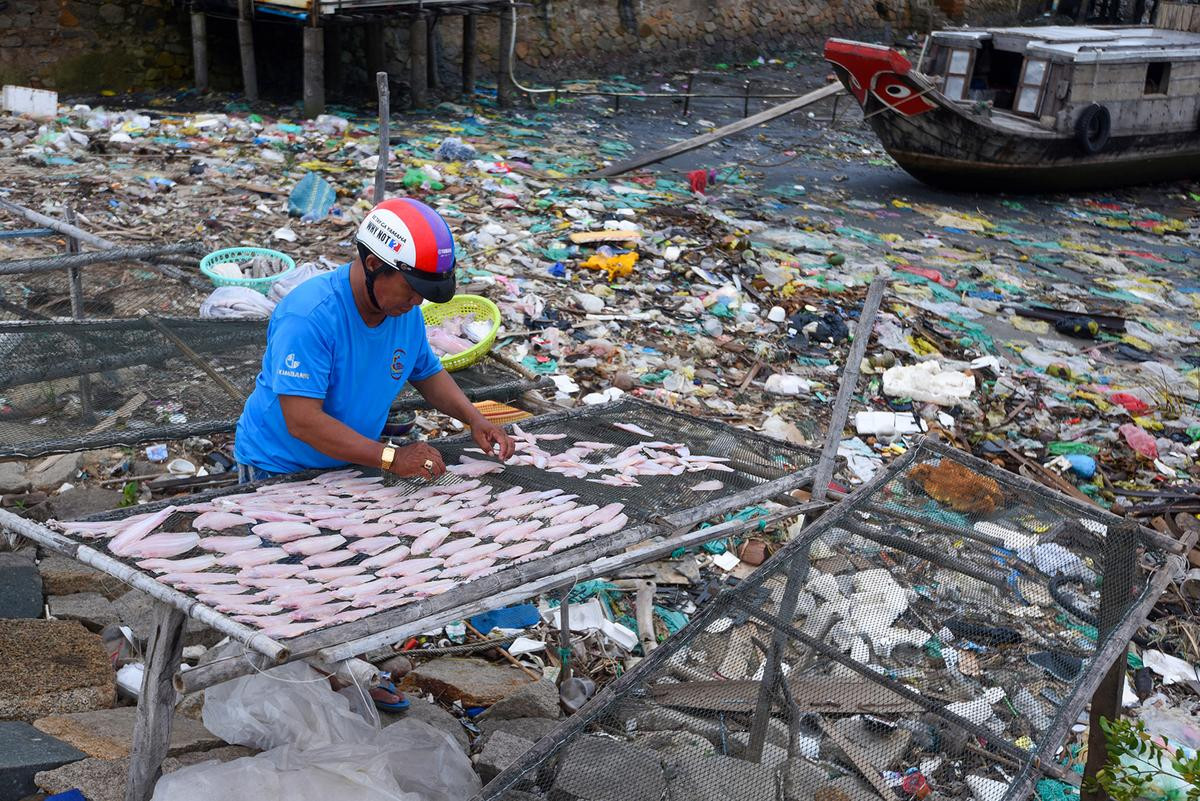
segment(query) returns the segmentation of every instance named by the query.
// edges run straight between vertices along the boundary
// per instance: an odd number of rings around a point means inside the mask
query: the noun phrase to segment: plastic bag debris
[[[153,797],[154,801],[204,801],[243,797],[251,787],[256,798],[266,801],[327,801],[338,797],[371,801],[457,801],[475,794],[481,786],[468,758],[450,735],[418,720],[404,719],[381,730],[351,711],[348,699],[332,691],[326,678],[304,663],[294,663],[209,688],[205,696],[204,725],[224,740],[266,749],[262,754],[225,763],[209,761],[185,768],[160,778]]]
[[[235,286],[217,287],[201,304],[199,312],[201,318],[218,319],[250,319],[269,318],[275,306],[275,299],[265,296],[260,292],[247,287]]]
[[[938,361],[928,361],[909,366],[897,365],[886,370],[883,375],[883,390],[886,395],[894,397],[908,397],[915,401],[933,403],[945,406],[953,406],[970,397],[976,388],[974,378],[963,372],[942,369]]]

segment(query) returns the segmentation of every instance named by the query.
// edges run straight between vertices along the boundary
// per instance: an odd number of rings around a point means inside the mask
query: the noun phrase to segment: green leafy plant
[[[1136,799],[1168,797],[1188,801],[1200,801],[1200,754],[1188,757],[1172,748],[1166,738],[1156,737],[1147,731],[1144,721],[1101,718],[1100,725],[1105,734],[1107,762],[1094,779],[1086,780],[1085,785],[1089,790],[1105,792],[1113,801],[1136,801]],[[1165,792],[1154,787],[1162,781],[1169,786],[1179,786],[1179,792]]]
[[[136,505],[139,493],[139,484],[134,480],[129,482],[125,482],[122,488],[122,500],[119,504],[120,507],[127,507]]]

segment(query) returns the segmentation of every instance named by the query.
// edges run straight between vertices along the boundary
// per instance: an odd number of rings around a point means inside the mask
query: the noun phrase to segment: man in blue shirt
[[[289,293],[274,310],[268,327],[267,346],[254,391],[247,400],[237,428],[235,452],[242,481],[259,480],[275,474],[352,464],[374,467],[406,477],[437,478],[446,470],[439,452],[423,442],[402,447],[378,442],[393,401],[407,380],[436,408],[469,426],[474,440],[485,452],[506,460],[514,451],[511,439],[471,404],[429,347],[420,305],[425,298],[441,304],[454,296],[454,249],[448,225],[433,209],[413,199],[385,199],[366,216],[356,235],[358,254],[353,263],[306,281]]]

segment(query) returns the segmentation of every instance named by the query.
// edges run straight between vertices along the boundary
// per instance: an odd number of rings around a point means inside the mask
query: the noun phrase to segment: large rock
[[[0,664],[10,668],[0,671],[0,718],[30,721],[53,714],[78,712],[111,707],[115,700],[115,674],[110,660],[99,637],[74,621],[4,620],[0,622]]]
[[[582,736],[566,747],[559,759],[558,769],[553,782],[551,796],[556,801],[659,801],[665,796],[666,782],[658,755],[653,751],[625,742],[602,737]]]
[[[24,553],[1,552],[0,557],[0,618],[7,619],[38,618],[42,616],[43,607],[41,578],[32,557]]]
[[[526,751],[534,745],[532,741],[497,730],[481,739],[481,747],[478,752],[472,759],[475,769],[484,785],[488,783],[507,767],[518,760]]]
[[[862,753],[879,772],[907,765],[903,758],[908,751],[912,741],[912,734],[909,730],[897,727],[889,732],[879,732],[872,729],[870,724],[863,717],[850,717],[837,721],[834,725],[837,731],[857,746]],[[856,765],[842,751],[831,738],[825,738],[822,743],[822,757],[829,759],[834,759],[850,766]]]
[[[775,769],[765,761],[757,763],[734,757],[723,756],[716,752],[688,749],[674,752],[663,758],[664,767],[671,777],[668,783],[670,801],[725,801],[730,798],[753,799],[775,799]]]
[[[525,718],[502,719],[496,720],[479,720],[477,724],[484,735],[500,731],[532,741],[536,742],[557,728],[560,722],[544,718],[529,717]]]
[[[118,622],[118,615],[111,601],[99,593],[87,592],[61,596],[51,596],[46,600],[50,616],[56,619],[78,621],[91,631],[99,632],[106,626]]]
[[[37,786],[45,793],[60,793],[77,787],[89,801],[124,801],[130,759],[126,757],[114,760],[90,758],[53,770],[38,773],[35,778]],[[186,766],[209,760],[226,762],[258,753],[255,749],[238,746],[228,746],[206,751],[165,758],[162,767],[164,775]]]
[[[551,681],[544,679],[527,684],[494,704],[480,716],[481,720],[496,720],[522,718],[541,718],[558,719],[560,712],[558,687]]]
[[[55,457],[40,470],[33,470],[29,472],[28,477],[34,489],[54,490],[59,488],[62,484],[73,481],[82,463],[82,454],[67,454]]]
[[[416,668],[403,679],[400,689],[406,691],[418,690],[432,695],[446,703],[461,702],[464,707],[481,706],[490,706],[513,694],[532,681],[523,673],[514,667],[496,665],[481,659],[450,657],[440,657]]]
[[[15,462],[1,462],[0,467],[0,495],[24,493],[30,489],[31,485],[23,465]]]
[[[466,754],[470,749],[469,736],[459,719],[436,703],[430,703],[416,697],[410,697],[410,707],[403,712],[395,713],[380,711],[381,724],[385,727],[405,719],[417,719],[451,735]]]
[[[34,721],[34,726],[39,730],[56,737],[85,752],[88,756],[108,760],[125,757],[130,754],[136,716],[136,707],[128,706],[94,711],[50,716]],[[167,754],[171,756],[209,749],[222,745],[223,741],[211,733],[199,722],[183,716],[175,715]]]
[[[121,623],[131,628],[136,636],[144,642],[148,641],[156,625],[156,602],[148,595],[138,590],[131,589],[116,599],[113,603]],[[185,622],[184,637],[184,646],[199,645],[211,647],[217,644],[224,637],[220,633],[190,618]]]
[[[66,556],[58,554],[50,554],[39,560],[38,569],[42,578],[44,593],[48,595],[68,595],[92,592],[101,594],[110,600],[118,597],[127,591],[127,586],[118,580],[102,572]]]
[[[37,773],[83,759],[86,755],[67,744],[45,734],[22,722],[0,722],[0,801],[18,801],[38,791],[34,779]]]
[[[77,487],[55,495],[49,500],[53,515],[57,520],[68,521],[77,520],[103,512],[119,508],[123,498],[122,492],[94,487]]]

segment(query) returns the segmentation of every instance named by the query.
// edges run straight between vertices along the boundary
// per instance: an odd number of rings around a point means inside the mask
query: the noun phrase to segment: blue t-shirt
[[[254,391],[247,400],[236,431],[235,460],[270,472],[290,472],[304,469],[337,467],[345,464],[318,451],[288,433],[279,402],[279,395],[324,398],[323,411],[371,440],[380,437],[392,402],[407,381],[420,381],[435,375],[443,366],[428,344],[423,316],[419,307],[399,316],[388,317],[375,328],[367,327],[354,302],[349,278],[350,264],[306,281],[294,289],[276,307],[269,322],[266,348]]]

